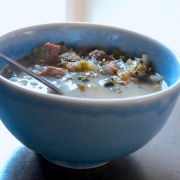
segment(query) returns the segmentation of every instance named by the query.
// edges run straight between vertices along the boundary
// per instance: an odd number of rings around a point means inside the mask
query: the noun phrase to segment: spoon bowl
[[[0,58],[2,58],[2,60],[11,65],[12,65],[20,70],[21,70],[31,76],[45,85],[56,92],[57,93],[63,95],[63,92],[58,88],[49,82],[45,79],[40,76],[32,71],[31,71],[27,68],[16,61],[15,61],[8,57],[0,53]]]

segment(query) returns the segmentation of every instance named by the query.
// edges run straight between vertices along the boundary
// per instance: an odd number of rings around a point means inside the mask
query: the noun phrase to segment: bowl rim
[[[144,99],[148,99],[155,98],[158,96],[163,96],[169,93],[178,89],[180,90],[180,77],[177,79],[175,83],[163,90],[156,92],[150,94],[132,97],[120,98],[100,98],[102,99],[94,98],[82,98],[67,96],[55,94],[45,93],[38,92],[24,88],[14,84],[4,77],[0,75],[0,82],[2,81],[3,83],[11,88],[15,88],[15,90],[28,95],[31,96],[44,98],[51,99],[54,101],[62,101],[72,102],[72,101],[76,103],[79,102],[83,102],[90,103],[95,102],[102,103],[107,102],[105,103],[119,102],[140,101]],[[0,39],[10,35],[11,34],[19,32],[26,30],[37,28],[41,28],[41,27],[45,28],[49,26],[68,25],[79,26],[77,25],[88,26],[95,26],[99,28],[103,28],[114,29],[119,30],[137,35],[156,42],[161,44],[168,48],[175,56],[177,60],[179,63],[179,68],[180,66],[180,57],[170,48],[159,41],[154,39],[150,37],[134,31],[113,26],[100,24],[85,22],[63,22],[59,23],[52,23],[36,25],[25,27],[18,29],[12,31],[0,36]]]

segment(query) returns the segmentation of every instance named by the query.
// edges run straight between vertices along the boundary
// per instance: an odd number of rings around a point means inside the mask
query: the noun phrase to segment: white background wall
[[[106,24],[112,25],[128,29],[142,33],[157,39],[170,46],[175,50],[180,52],[180,0],[82,0],[84,3],[84,8],[83,10],[85,15],[83,20],[97,23]]]
[[[4,34],[7,32],[23,27],[34,25],[47,23],[51,23],[65,21],[66,17],[65,8],[65,4],[66,0],[0,0],[0,35]]]
[[[5,34],[5,33],[22,27],[39,24],[69,21],[84,21],[103,24],[111,25],[136,31],[152,37],[157,39],[161,41],[174,49],[175,51],[180,52],[180,0],[0,0],[0,35]]]

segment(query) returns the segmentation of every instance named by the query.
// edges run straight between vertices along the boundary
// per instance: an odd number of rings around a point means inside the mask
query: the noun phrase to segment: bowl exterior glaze
[[[31,52],[33,48],[42,45],[47,42],[56,43],[62,41],[70,47],[99,47],[109,52],[116,47],[120,48],[124,52],[131,52],[135,57],[144,53],[148,53],[153,62],[155,69],[163,76],[169,87],[169,88],[163,91],[149,95],[134,98],[101,100],[93,99],[80,99],[55,95],[47,95],[30,91],[14,85],[4,78],[0,76],[0,118],[9,131],[20,141],[29,148],[47,158],[61,161],[77,163],[96,163],[108,161],[128,155],[139,149],[151,140],[161,129],[168,119],[173,109],[180,91],[180,65],[177,56],[165,46],[154,40],[139,34],[117,28],[105,26],[80,23],[61,23],[36,26],[26,28],[9,33],[0,38],[0,52],[12,58],[16,59]],[[2,62],[0,62],[1,69],[6,65]]]

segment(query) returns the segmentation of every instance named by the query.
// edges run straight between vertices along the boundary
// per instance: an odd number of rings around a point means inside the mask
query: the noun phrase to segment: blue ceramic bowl
[[[108,52],[115,47],[119,48],[124,52],[129,52],[136,56],[141,56],[143,52],[149,54],[156,71],[163,76],[169,88],[153,94],[131,98],[115,99],[81,99],[50,94],[44,94],[35,92],[16,86],[2,76],[0,78],[0,118],[9,131],[21,142],[26,146],[52,162],[64,166],[76,168],[85,168],[98,166],[114,159],[129,155],[148,143],[161,129],[168,119],[173,109],[180,91],[180,64],[176,55],[168,48],[155,40],[133,32],[118,28],[106,26],[81,23],[61,23],[57,24],[51,24],[29,27],[14,31],[0,37],[0,52],[14,59],[30,53],[32,49],[47,42],[57,43],[63,40],[68,46],[75,47],[82,47],[80,46],[92,47],[96,46],[100,47]],[[6,65],[0,61],[0,70]]]

